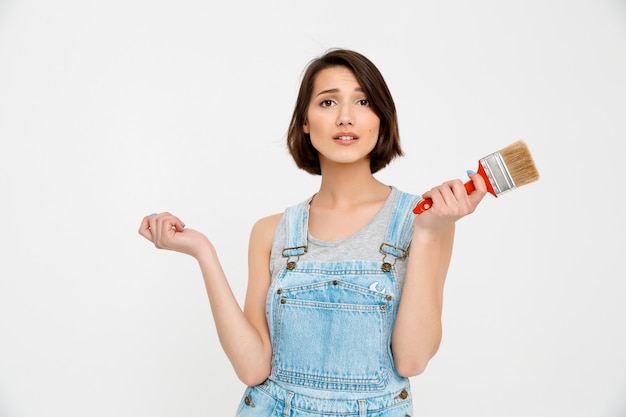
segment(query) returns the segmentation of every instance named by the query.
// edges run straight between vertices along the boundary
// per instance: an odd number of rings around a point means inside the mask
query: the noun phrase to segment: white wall
[[[447,282],[442,347],[424,374],[413,379],[416,416],[517,417],[626,417],[626,297],[623,150],[626,131],[626,3],[622,0],[573,0],[401,2],[360,1],[235,1],[231,2],[119,0],[5,0],[0,2],[0,333],[0,417],[98,417],[232,416],[243,391],[218,343],[201,277],[193,259],[154,249],[136,233],[141,218],[152,211],[175,211],[189,226],[206,232],[216,245],[235,292],[242,301],[245,292],[247,236],[254,221],[307,197],[317,189],[317,179],[297,170],[282,144],[302,71],[310,59],[337,45],[361,51],[375,62],[386,77],[397,102],[406,156],[379,174],[380,179],[417,194],[450,177],[462,177],[483,156],[524,138],[543,178],[497,199],[489,196],[476,214],[459,222],[454,259]]]

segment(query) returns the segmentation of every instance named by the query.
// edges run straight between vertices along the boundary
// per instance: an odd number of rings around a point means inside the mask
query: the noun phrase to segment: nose
[[[349,106],[344,105],[340,107],[339,112],[337,118],[337,124],[338,126],[345,125],[351,125],[353,124],[353,120],[351,112]]]

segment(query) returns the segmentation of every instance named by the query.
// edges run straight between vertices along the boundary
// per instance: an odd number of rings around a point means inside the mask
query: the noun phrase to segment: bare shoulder
[[[264,217],[258,220],[254,225],[252,231],[258,233],[266,234],[267,233],[273,234],[280,220],[284,213],[278,213],[268,216]]]
[[[272,247],[272,242],[275,230],[282,216],[282,213],[265,217],[258,220],[252,228],[249,241],[248,256],[248,264],[251,284],[256,283],[261,284],[261,289],[259,293],[265,293],[269,284],[271,275],[270,270],[270,259]]]
[[[252,228],[250,239],[250,245],[260,245],[264,246],[271,245],[271,243],[274,233],[279,222],[282,217],[283,213],[279,213],[264,217],[256,221]]]

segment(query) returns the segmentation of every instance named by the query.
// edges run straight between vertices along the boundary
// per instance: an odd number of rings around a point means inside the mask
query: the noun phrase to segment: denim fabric
[[[389,393],[377,393],[376,396],[361,399],[353,395],[346,395],[344,399],[324,398],[325,391],[320,391],[319,396],[313,397],[298,393],[297,388],[293,391],[270,380],[258,386],[247,388],[237,411],[236,417],[412,417],[412,404],[410,390],[407,382],[406,387],[397,391]]]
[[[237,417],[258,416],[311,417],[315,416],[402,417],[411,416],[411,399],[408,379],[399,376],[395,369],[390,346],[392,329],[396,314],[401,290],[395,264],[397,259],[406,257],[412,234],[414,216],[411,211],[419,197],[393,189],[393,207],[388,216],[382,220],[387,222],[386,232],[376,241],[359,243],[379,247],[374,259],[335,261],[308,260],[307,256],[314,258],[308,252],[308,201],[289,208],[285,213],[286,239],[282,253],[286,264],[274,277],[267,297],[266,309],[273,351],[271,376],[264,384],[247,389],[238,411]]]
[[[286,270],[279,279],[272,300],[273,344],[274,352],[272,364],[274,380],[326,390],[363,391],[380,390],[384,388],[393,370],[393,363],[388,345],[394,310],[395,279],[390,274],[381,272],[380,263],[356,261],[312,265],[301,260],[293,271]],[[386,288],[388,292],[384,294],[369,287],[375,284],[379,288]]]

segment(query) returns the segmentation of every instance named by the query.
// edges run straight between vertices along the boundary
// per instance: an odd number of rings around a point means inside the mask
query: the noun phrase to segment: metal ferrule
[[[499,152],[495,152],[483,158],[479,161],[483,167],[488,178],[496,194],[496,196],[516,188],[516,186]]]

